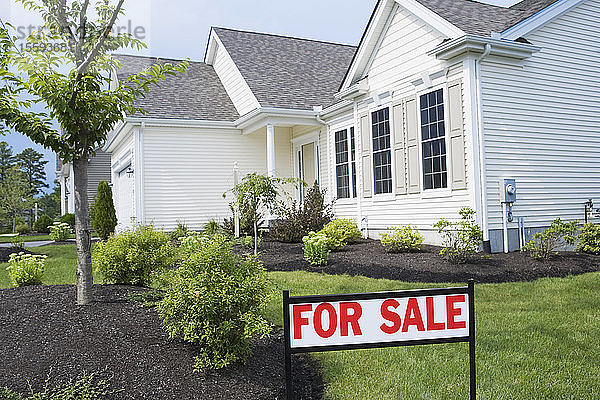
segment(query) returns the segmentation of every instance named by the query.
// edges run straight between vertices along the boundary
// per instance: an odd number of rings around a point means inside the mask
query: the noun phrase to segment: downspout
[[[490,54],[492,47],[490,43],[486,43],[483,54],[475,60],[476,88],[477,93],[476,98],[476,110],[477,108],[479,155],[479,171],[481,203],[483,239],[484,242],[489,242],[488,215],[487,190],[485,178],[486,170],[485,166],[484,143],[484,134],[483,111],[481,97],[482,97],[481,82],[481,61]]]

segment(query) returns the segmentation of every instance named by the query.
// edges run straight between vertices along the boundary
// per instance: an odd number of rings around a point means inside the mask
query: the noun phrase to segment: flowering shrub
[[[523,251],[529,251],[532,258],[540,260],[546,260],[557,254],[560,248],[567,244],[571,245],[575,244],[577,237],[577,225],[578,221],[563,222],[559,217],[552,222],[550,227],[541,232],[534,234],[531,240],[523,247]]]
[[[381,243],[387,252],[402,252],[419,251],[424,240],[423,236],[419,233],[417,229],[408,225],[406,226],[390,228],[391,233],[381,233]]]
[[[10,280],[15,287],[34,285],[41,285],[42,283],[44,272],[46,255],[34,255],[21,252],[11,254],[9,258],[9,266],[6,268],[8,272]]]
[[[361,233],[355,221],[351,219],[335,219],[325,225],[319,233],[326,235],[329,249],[334,251],[341,248],[348,243],[354,242],[361,238]]]
[[[95,246],[92,256],[94,265],[107,283],[146,286],[151,284],[155,276],[174,264],[176,251],[170,240],[169,235],[161,231],[157,231],[151,226],[139,226],[127,230],[115,236],[111,236],[106,242],[98,242]]]
[[[188,342],[198,345],[198,351],[194,366],[194,370],[215,369],[222,368],[238,360],[246,358],[251,351],[252,339],[254,334],[266,335],[270,330],[270,326],[260,313],[270,298],[271,292],[266,273],[260,261],[254,256],[239,257],[233,253],[233,243],[222,235],[200,236],[198,251],[189,255],[178,269],[173,271],[164,299],[158,304],[158,311],[171,338],[179,337]]]
[[[592,223],[588,223],[583,226],[578,237],[578,244],[576,250],[586,253],[593,254],[600,254],[600,226]]]
[[[328,263],[329,247],[329,238],[322,232],[317,233],[311,232],[303,238],[304,259],[313,265],[325,265]]]
[[[50,233],[50,238],[55,241],[64,241],[69,238],[71,231],[71,227],[68,223],[62,222],[55,222],[49,227]]]
[[[465,263],[471,255],[477,251],[483,240],[483,233],[480,227],[475,223],[474,216],[475,212],[470,208],[464,207],[459,212],[462,220],[457,223],[453,223],[441,218],[434,226],[443,237],[443,244],[444,248],[440,251],[441,255],[446,257],[451,263]]]

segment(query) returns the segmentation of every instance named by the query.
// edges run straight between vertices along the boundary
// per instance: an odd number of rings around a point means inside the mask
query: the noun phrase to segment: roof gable
[[[285,108],[290,109],[311,110],[316,106],[327,106],[336,101],[334,97],[356,50],[354,46],[267,34],[221,28],[213,28],[256,98],[262,107]]]
[[[141,107],[147,111],[144,117],[150,118],[169,119],[207,120],[214,121],[233,121],[240,117],[231,100],[227,94],[213,67],[201,62],[191,62],[186,73],[167,77],[165,82],[159,82],[160,86],[151,86],[148,94],[136,102],[136,106]],[[122,81],[131,75],[139,72],[157,63],[164,63],[169,62],[176,63],[182,60],[159,59],[150,57],[123,55],[119,54],[113,56],[120,61],[122,66],[117,72],[118,80]]]

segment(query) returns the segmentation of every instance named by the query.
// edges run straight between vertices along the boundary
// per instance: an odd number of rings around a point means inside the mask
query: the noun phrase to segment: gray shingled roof
[[[235,121],[239,115],[212,66],[199,62],[191,62],[187,73],[167,77],[166,82],[160,83],[161,87],[152,87],[146,97],[139,100],[137,104],[148,112],[143,117],[170,119],[208,120],[217,121]],[[118,78],[122,80],[158,62],[166,62],[177,63],[182,60],[160,59],[149,57],[122,55],[114,55],[123,65],[117,72]]]
[[[481,3],[471,0],[417,0],[423,5],[465,32],[471,34],[489,36],[491,32],[501,32],[515,25],[533,15],[557,1],[558,0],[524,0],[508,8],[495,6]]]
[[[219,28],[213,28],[226,48],[257,99],[261,106],[296,109],[311,109],[315,106],[326,106],[335,102],[334,96],[342,81],[356,50],[355,46],[337,44],[289,37]]]

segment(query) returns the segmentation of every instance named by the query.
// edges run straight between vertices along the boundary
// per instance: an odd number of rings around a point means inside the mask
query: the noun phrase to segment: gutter
[[[490,55],[515,59],[519,60],[523,60],[528,58],[535,53],[542,49],[534,45],[507,40],[473,35],[465,35],[460,37],[444,42],[428,52],[427,55],[434,56],[438,59],[448,60],[466,53],[485,53],[488,44],[492,46],[490,51],[486,56]]]

